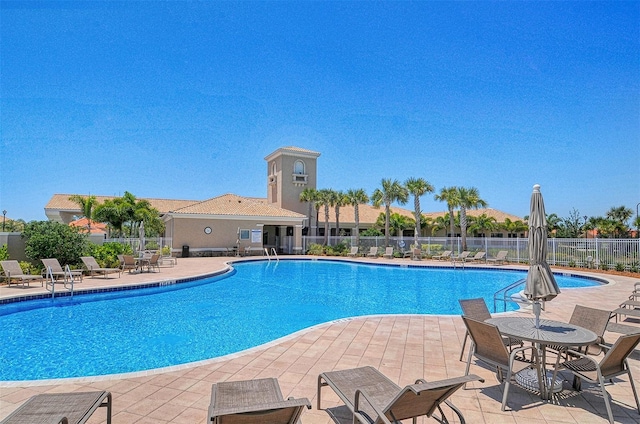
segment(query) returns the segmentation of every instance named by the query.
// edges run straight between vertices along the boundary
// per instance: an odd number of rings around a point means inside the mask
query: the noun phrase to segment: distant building
[[[266,180],[267,198],[253,198],[232,194],[226,194],[200,201],[145,198],[160,214],[165,223],[165,236],[172,238],[173,248],[178,250],[183,246],[189,246],[190,251],[226,251],[232,248],[261,250],[265,248],[275,248],[282,253],[301,253],[303,230],[310,235],[324,235],[324,212],[318,220],[314,207],[312,216],[308,217],[309,204],[300,201],[300,194],[307,188],[317,189],[317,160],[321,153],[296,147],[282,147],[265,157],[267,165]],[[69,224],[82,214],[78,205],[69,199],[73,194],[54,194],[45,207],[45,213],[49,220]],[[384,208],[376,208],[370,205],[359,205],[360,231],[374,226]],[[340,233],[352,234],[355,226],[354,210],[352,206],[340,207]],[[467,216],[478,216],[483,214],[495,218],[498,223],[504,222],[506,217],[515,222],[522,218],[494,209],[467,210]],[[413,219],[413,211],[393,206],[391,211]],[[431,229],[426,229],[421,236],[447,236],[447,229],[431,234]],[[330,234],[335,235],[335,215],[332,207],[329,225]],[[497,231],[491,234],[483,234],[488,237],[507,237],[505,231]],[[432,218],[444,216],[447,212],[430,212],[423,215]],[[99,204],[114,196],[95,196]],[[407,230],[404,235],[413,234],[413,230]]]

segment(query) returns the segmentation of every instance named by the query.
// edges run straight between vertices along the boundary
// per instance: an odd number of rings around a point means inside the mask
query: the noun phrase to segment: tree
[[[517,235],[517,234],[528,230],[528,225],[523,222],[524,221],[518,220],[513,221],[506,217],[502,226],[509,235]]]
[[[109,232],[115,231],[119,237],[124,237],[124,223],[128,221],[133,215],[133,206],[128,203],[121,198],[116,198],[112,199],[107,199],[101,204],[97,206],[94,212],[94,217],[96,221],[108,223]]]
[[[584,220],[577,210],[575,208],[570,212],[569,217],[563,218],[559,226],[560,227],[557,233],[557,236],[563,238],[578,238],[585,225]]]
[[[369,202],[369,198],[364,189],[351,189],[346,192],[346,197],[348,201],[348,204],[354,206],[355,233],[356,231],[356,246],[359,246],[360,242],[359,215],[359,204],[365,204]]]
[[[22,235],[25,240],[25,253],[27,257],[33,261],[38,261],[45,258],[56,258],[64,265],[74,265],[80,263],[80,258],[84,252],[87,246],[88,240],[86,235],[79,233],[79,228],[51,221],[32,221],[25,225]]]
[[[438,231],[446,229],[448,224],[449,218],[449,214],[444,214],[446,215],[436,217],[432,222],[432,226],[431,231],[432,235],[435,235]]]
[[[408,201],[409,193],[407,189],[396,180],[386,179],[382,179],[381,188],[376,189],[373,194],[372,199],[373,204],[376,208],[383,204],[385,205],[385,246],[389,247],[389,231],[390,209],[392,203],[396,202],[400,204],[404,204]]]
[[[466,213],[467,209],[476,209],[480,207],[487,207],[487,202],[480,198],[477,188],[473,187],[469,188],[459,187],[457,191],[458,205],[460,208],[460,222],[462,241],[462,247],[463,251],[467,250],[466,232],[467,230],[467,217]]]
[[[470,231],[475,234],[479,233],[483,233],[487,231],[491,232],[495,230],[498,226],[497,221],[494,217],[489,216],[485,213],[484,213],[474,218],[469,226]]]
[[[414,242],[414,246],[418,247],[418,239],[422,218],[420,203],[420,197],[435,190],[433,186],[427,181],[421,178],[409,178],[405,183],[405,185],[410,194],[414,196],[414,217],[415,223]]]
[[[393,233],[397,236],[401,236],[404,230],[410,228],[414,227],[414,221],[410,218],[404,215],[397,213],[392,213],[390,217],[390,228],[393,229]]]
[[[339,217],[340,213],[340,208],[349,204],[347,196],[341,191],[332,191],[331,198],[331,206],[333,206],[335,211],[336,221],[336,231],[335,233],[338,237],[340,232]]]
[[[318,191],[314,188],[306,188],[301,192],[299,200],[302,202],[308,202],[308,217],[309,229],[308,234],[311,235],[311,231],[310,231],[312,219],[312,213],[313,207],[318,195]],[[316,224],[317,226],[317,219]]]
[[[453,238],[455,234],[454,219],[454,209],[459,205],[458,192],[457,187],[453,186],[454,187],[443,187],[440,191],[440,193],[435,195],[435,201],[441,201],[446,202],[448,210],[450,229],[451,243],[451,247],[453,247]]]
[[[613,226],[614,230],[613,233],[614,237],[624,237],[628,236],[629,230],[628,223],[629,219],[633,216],[633,212],[631,209],[624,206],[617,207],[612,207],[606,214],[607,218],[613,221]]]
[[[91,233],[91,222],[93,218],[92,210],[94,206],[98,203],[94,195],[86,196],[74,195],[68,198],[77,204],[80,208],[84,217],[87,218],[87,227],[88,233]]]
[[[547,228],[548,236],[553,237],[560,229],[560,225],[562,221],[563,220],[554,213],[546,215],[547,224]],[[528,216],[524,218],[528,221]]]
[[[332,194],[332,190],[328,189],[322,189],[318,191],[318,195],[316,201],[316,206],[324,208],[324,240],[323,245],[328,245],[329,225],[329,210],[331,202]]]

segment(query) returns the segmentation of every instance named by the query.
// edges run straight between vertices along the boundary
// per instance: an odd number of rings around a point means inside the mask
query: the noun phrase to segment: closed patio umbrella
[[[145,245],[145,236],[144,221],[141,221],[139,228],[139,234],[140,244],[139,251],[142,252],[144,251]]]
[[[546,261],[547,251],[547,226],[546,217],[543,199],[540,190],[540,185],[537,184],[533,186],[530,207],[528,246],[529,256],[529,266],[524,293],[527,298],[534,302],[534,311],[536,318],[536,328],[539,328],[539,322],[541,306],[539,301],[547,301],[552,299],[557,296],[560,292],[554,276],[549,266]]]

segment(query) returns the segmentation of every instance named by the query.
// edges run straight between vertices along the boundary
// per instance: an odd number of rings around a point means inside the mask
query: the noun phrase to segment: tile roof
[[[494,209],[490,208],[477,209],[467,210],[467,216],[471,216],[475,217],[483,214],[487,214],[487,216],[494,217],[498,223],[503,223],[506,217],[513,221],[519,220],[523,221],[523,218]],[[369,204],[359,205],[359,218],[361,223],[375,223],[379,215],[385,211],[384,206],[376,208]],[[353,206],[345,206],[340,208],[340,223],[355,223],[354,210]],[[413,211],[391,205],[391,213],[398,213],[413,219],[414,215]],[[449,211],[437,212],[423,212],[421,213],[428,218],[436,218],[440,216],[444,216]],[[330,208],[330,222],[335,222],[335,207]],[[322,207],[319,213],[319,220],[324,223],[324,211]]]
[[[245,216],[270,217],[305,218],[305,215],[277,207],[266,203],[261,199],[248,198],[232,194],[227,194],[213,198],[172,211],[176,214],[195,214],[218,215],[236,215]]]
[[[140,198],[137,200],[146,200],[162,214],[166,213],[173,210],[179,209],[198,202],[199,201],[193,200],[158,199],[150,198]],[[45,209],[62,210],[71,212],[76,211],[80,212],[80,208],[77,203],[76,203],[68,199],[72,196],[72,194],[54,194],[47,204],[45,205]],[[96,199],[99,203],[103,203],[107,199],[111,200],[116,198],[119,196],[101,196],[95,195]]]
[[[69,226],[84,228],[86,232],[89,220],[91,223],[91,234],[107,234],[107,226],[106,224],[87,219],[88,218],[84,217],[77,220],[70,222]]]

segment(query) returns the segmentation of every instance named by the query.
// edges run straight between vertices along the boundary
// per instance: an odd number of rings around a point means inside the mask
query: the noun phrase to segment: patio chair
[[[486,261],[485,255],[486,257],[486,252],[482,251],[478,251],[473,257],[469,257],[465,258],[466,261],[471,262],[479,261],[484,260]]]
[[[9,286],[10,286],[13,281],[16,285],[20,283],[24,287],[25,282],[30,288],[30,281],[41,281],[41,288],[43,285],[43,280],[42,276],[25,274],[23,272],[18,261],[16,260],[7,260],[0,262],[3,272]]]
[[[568,323],[582,327],[594,332],[599,337],[593,345],[580,348],[577,347],[569,349],[578,351],[585,354],[599,355],[602,351],[601,345],[605,343],[603,337],[611,316],[611,311],[592,308],[579,305],[575,305],[573,312]],[[554,346],[547,346],[547,348],[555,351],[561,354],[567,347]]]
[[[638,411],[640,414],[640,404],[634,382],[628,362],[628,357],[634,350],[640,341],[640,333],[626,335],[620,336],[613,346],[609,347],[602,344],[602,349],[609,349],[602,359],[598,362],[592,357],[577,351],[569,351],[570,354],[579,358],[566,361],[560,364],[560,367],[569,371],[574,375],[573,387],[577,390],[581,390],[581,379],[590,383],[599,385],[601,390],[610,423],[614,423],[609,397],[605,389],[605,381],[614,382],[613,378],[624,374],[628,374],[629,379]]]
[[[81,283],[83,275],[83,270],[71,270],[68,272],[63,269],[59,262],[57,258],[50,258],[46,259],[41,259],[44,265],[46,274],[50,271],[51,275],[56,279],[61,277],[66,280],[68,276],[79,279]]]
[[[106,423],[111,424],[112,406],[112,397],[109,391],[94,391],[88,392],[56,393],[35,395],[2,421],[2,424],[27,424],[46,423],[77,424],[86,423],[98,407],[105,407],[107,411]]]
[[[474,298],[470,299],[459,299],[458,301],[463,312],[463,316],[469,317],[483,322],[492,317],[484,299],[485,298]],[[503,341],[504,345],[510,349],[514,346],[523,346],[522,340],[512,338],[504,336]],[[461,350],[459,360],[462,361],[467,341],[469,337],[468,329],[465,333]]]
[[[367,255],[367,257],[378,257],[378,248],[374,246],[372,247],[371,247],[369,252]]]
[[[496,256],[495,258],[489,258],[485,260],[488,262],[492,262],[496,265],[500,264],[504,264],[507,260],[508,251],[499,251]]]
[[[439,255],[434,255],[432,258],[432,259],[443,260],[449,259],[451,257],[452,251],[450,250],[445,250]]]
[[[284,401],[277,379],[272,378],[259,379],[216,383],[212,385],[211,401],[208,412],[208,421],[215,424],[252,423],[277,424],[292,424],[299,423],[299,418],[305,407],[311,409],[311,402],[306,398],[295,399],[291,397]]]
[[[97,262],[95,258],[91,256],[86,257],[80,257],[87,269],[90,273],[90,277],[94,275],[94,273],[102,274],[106,278],[109,273],[118,273],[118,279],[121,275],[121,268],[102,268]]]
[[[335,422],[342,422],[346,420],[363,423],[398,423],[403,420],[413,418],[415,423],[418,416],[432,417],[440,422],[447,422],[442,406],[446,405],[453,411],[461,423],[466,423],[462,414],[447,398],[470,381],[485,381],[476,375],[471,375],[431,382],[419,379],[413,384],[402,388],[396,384],[375,368],[369,366],[358,368],[321,373],[318,378],[318,392],[317,409],[321,410],[321,387],[329,386],[340,398],[344,405],[325,409]],[[440,417],[432,414],[439,412]]]
[[[117,255],[120,261],[122,273],[126,270],[128,270],[130,274],[132,270],[137,270],[137,267],[136,262],[134,256],[130,255]]]
[[[347,255],[350,257],[354,257],[358,256],[358,250],[359,250],[358,246],[352,246],[350,251]]]
[[[385,252],[383,255],[383,257],[389,259],[393,259],[393,247],[386,247]]]
[[[503,337],[498,328],[494,325],[463,316],[462,318],[473,343],[468,356],[465,375],[468,375],[472,357],[496,369],[499,380],[505,384],[502,401],[502,411],[505,411],[510,386],[512,381],[517,373],[530,367],[531,363],[518,360],[517,354],[521,354],[524,358],[524,351],[530,350],[535,363],[538,363],[538,356],[537,349],[531,345],[513,349],[509,353],[503,341]],[[538,370],[538,381],[541,381],[542,376]],[[504,377],[503,371],[508,374]]]
[[[155,269],[159,272],[160,272],[159,263],[160,255],[158,254],[153,254],[149,260],[148,265],[148,269],[149,271]]]

